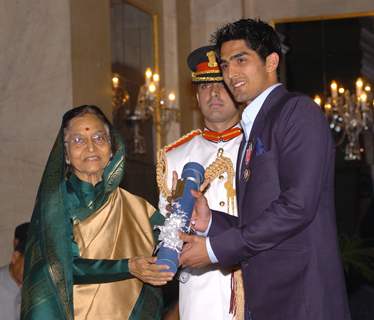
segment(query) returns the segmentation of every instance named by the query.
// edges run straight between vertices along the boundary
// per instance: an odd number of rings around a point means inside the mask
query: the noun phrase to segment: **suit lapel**
[[[251,131],[249,140],[254,142],[259,135],[263,130],[264,127],[266,123],[266,119],[268,114],[273,107],[279,107],[279,102],[283,99],[281,99],[287,92],[287,91],[283,85],[279,85],[281,86],[276,87],[268,96],[265,100],[255,120]]]
[[[256,155],[255,154],[256,147],[255,144],[256,138],[260,136],[267,121],[267,116],[270,110],[275,107],[280,107],[279,104],[283,101],[282,97],[286,95],[288,91],[287,91],[283,85],[280,85],[271,91],[271,92],[265,100],[259,112],[256,117],[252,128],[250,133],[249,140],[253,145],[253,149],[250,163]],[[239,160],[243,157],[238,158],[237,171],[237,186],[238,200],[239,218],[241,215],[241,211],[243,207],[244,197],[248,183],[250,180],[250,178],[244,182],[243,175],[245,165],[242,162],[242,170],[238,173],[240,166]],[[242,143],[240,147],[240,156],[244,152],[243,139]]]
[[[241,180],[242,175],[242,171],[240,170],[241,166],[241,162],[243,157],[243,152],[245,152],[245,148],[246,144],[245,136],[243,134],[243,138],[240,145],[237,159],[236,168],[236,182],[235,180],[236,185],[237,199],[237,204],[241,203],[241,199],[243,196],[243,192],[239,192],[242,190],[243,191],[244,190],[243,187],[244,187],[242,179]]]

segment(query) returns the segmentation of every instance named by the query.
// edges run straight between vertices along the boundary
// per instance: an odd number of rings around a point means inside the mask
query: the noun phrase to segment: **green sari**
[[[84,220],[105,204],[112,192],[119,186],[124,170],[124,146],[117,133],[113,133],[112,143],[115,147],[115,153],[104,171],[102,181],[94,187],[80,181],[73,175],[67,180],[66,175],[66,169],[64,153],[63,130],[61,128],[49,157],[39,188],[29,230],[25,256],[25,262],[24,281],[22,291],[21,320],[48,320],[53,319],[70,320],[74,319],[73,294],[73,284],[100,283],[123,280],[133,278],[128,269],[128,259],[118,260],[97,260],[80,258],[73,241],[73,219]],[[144,284],[136,303],[131,313],[130,319],[160,319],[162,310],[162,296],[159,288]],[[161,224],[163,218],[157,211],[150,219],[150,224]]]

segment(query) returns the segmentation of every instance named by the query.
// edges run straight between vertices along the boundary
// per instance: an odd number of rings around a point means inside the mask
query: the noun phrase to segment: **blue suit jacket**
[[[334,143],[326,119],[318,106],[309,97],[289,93],[282,85],[272,91],[265,101],[254,123],[249,139],[254,145],[248,168],[250,172],[249,180],[243,179],[243,171],[247,167],[242,163],[242,171],[237,173],[237,191],[239,218],[235,218],[219,212],[214,212],[209,233],[212,248],[222,268],[240,265],[243,271],[245,291],[247,319],[250,311],[253,320],[328,320],[335,319],[344,320],[350,318],[336,232],[334,201]],[[239,162],[244,144],[243,142],[238,157]]]

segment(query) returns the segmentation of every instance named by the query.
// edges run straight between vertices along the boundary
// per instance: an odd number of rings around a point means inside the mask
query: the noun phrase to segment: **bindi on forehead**
[[[85,131],[89,131],[90,129],[91,128],[87,127],[86,126]]]

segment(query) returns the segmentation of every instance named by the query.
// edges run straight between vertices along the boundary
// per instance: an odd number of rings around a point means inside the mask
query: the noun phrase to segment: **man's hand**
[[[194,230],[201,232],[205,232],[208,227],[211,217],[211,211],[208,206],[207,200],[201,192],[198,192],[194,190],[191,190],[191,194],[196,198],[194,209],[192,213],[191,221],[191,225]]]
[[[129,259],[129,272],[134,276],[140,280],[146,283],[153,285],[163,285],[172,279],[175,273],[163,271],[163,270],[167,270],[170,268],[166,265],[156,265],[157,257],[134,257]]]
[[[207,251],[205,242],[207,238],[197,236],[189,235],[182,233],[179,234],[180,239],[185,242],[180,258],[180,263],[183,267],[187,267],[200,268],[211,264]]]

